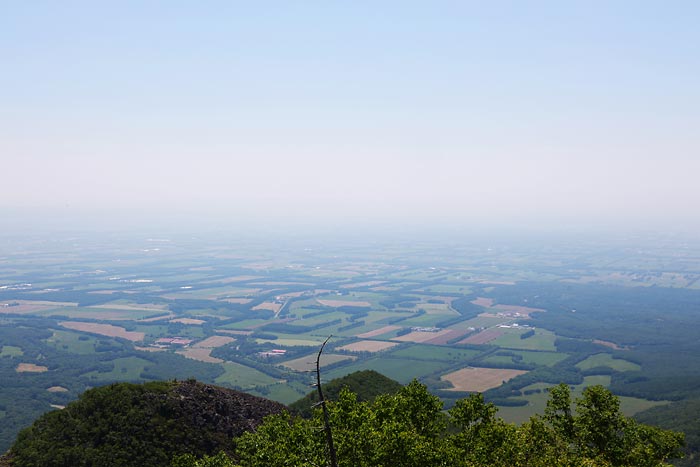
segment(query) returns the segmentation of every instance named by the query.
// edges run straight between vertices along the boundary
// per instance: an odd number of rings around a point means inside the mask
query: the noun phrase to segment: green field
[[[355,361],[334,361],[323,372],[324,381],[357,370],[372,369],[405,383],[417,376],[437,390],[438,376],[464,365],[516,368],[562,365],[580,344],[581,353],[576,367],[561,370],[589,371],[597,367],[621,371],[643,371],[644,381],[634,381],[636,395],[664,398],[678,389],[681,399],[697,397],[699,389],[681,384],[687,370],[700,367],[696,330],[698,290],[676,289],[686,283],[700,288],[700,252],[664,246],[663,239],[623,252],[614,245],[568,243],[566,247],[550,245],[534,251],[530,245],[490,245],[456,241],[453,248],[410,242],[373,245],[303,239],[300,244],[237,240],[232,237],[207,239],[179,238],[163,244],[158,255],[143,253],[155,245],[142,236],[124,242],[78,235],[44,244],[17,240],[18,248],[0,242],[0,325],[0,355],[5,363],[0,381],[19,381],[22,392],[0,387],[0,406],[9,413],[0,426],[0,436],[11,418],[8,403],[27,393],[27,400],[20,403],[26,419],[12,422],[14,433],[37,415],[32,402],[46,397],[46,387],[31,382],[48,378],[71,390],[70,394],[49,396],[72,398],[87,387],[119,380],[137,380],[143,375],[192,376],[207,382],[233,386],[288,403],[308,392],[306,374],[279,365],[281,360],[260,358],[260,354],[274,348],[286,349],[290,360],[311,358],[330,333],[334,336],[323,355],[332,357],[335,348],[361,339],[355,337],[390,325],[397,328],[367,339],[386,342],[414,326],[439,327],[462,332],[453,342],[486,329],[504,333],[482,346],[436,345],[404,342],[377,354],[354,351]],[[230,334],[236,341],[214,351],[221,359],[244,363],[207,363],[188,361],[186,372],[167,354],[145,354],[133,347],[148,346],[159,338],[181,336],[197,342],[222,330],[252,331],[252,335]],[[119,339],[61,328],[59,315],[146,333],[145,342],[136,344]],[[466,305],[464,318],[443,302],[447,296],[467,301],[486,296],[498,303],[530,306],[548,310],[526,320],[489,308]],[[545,393],[523,395],[529,406],[503,409],[503,415],[521,421],[544,407]],[[269,310],[256,311],[248,304],[224,303],[227,298],[250,298],[252,305],[273,300],[278,296],[289,296],[284,312],[276,319]],[[61,372],[17,376],[15,359],[20,356]],[[167,316],[205,319],[205,323],[142,322],[141,317]],[[624,410],[630,414],[656,404],[643,399],[622,398]],[[628,353],[590,344],[597,339],[631,347]],[[343,302],[369,302],[360,313],[342,312]],[[586,384],[610,384],[609,376],[586,377]],[[558,336],[582,336],[559,344],[564,353],[558,353],[553,345]],[[264,325],[281,321],[287,323],[276,331],[265,331]],[[666,374],[674,377],[679,388],[665,386]],[[657,284],[657,288],[623,287],[614,284],[641,285]],[[501,328],[497,325],[517,323],[534,327]],[[336,306],[320,306],[318,300],[332,300]],[[154,279],[153,283],[128,282],[137,279]],[[533,328],[535,336],[519,338]],[[145,359],[165,362],[156,367]],[[20,287],[33,282],[31,290]],[[634,362],[624,360],[634,353]]]
[[[126,357],[112,360],[113,368],[110,372],[104,372],[92,371],[81,375],[94,383],[104,383],[114,381],[136,381],[141,379],[141,374],[147,365],[153,365],[149,361],[136,357]]]
[[[425,314],[407,319],[398,322],[397,325],[408,327],[418,326],[416,327],[431,327],[435,326],[446,319],[446,315],[438,314]]]
[[[496,364],[500,368],[502,365],[506,367],[514,363],[512,356],[498,355],[491,355],[482,361],[483,365],[488,367],[488,364]]]
[[[498,415],[507,421],[511,422],[522,423],[528,420],[533,413],[543,414],[549,395],[546,389],[554,385],[543,383],[536,383],[525,387],[521,391],[537,389],[543,390],[541,392],[515,398],[514,399],[519,400],[523,399],[528,401],[527,406],[515,407],[499,407]],[[626,416],[631,416],[643,410],[659,405],[669,404],[665,401],[652,401],[644,399],[629,397],[620,397],[622,411]],[[609,386],[610,382],[610,376],[606,375],[595,375],[585,377],[583,383],[572,387],[572,400],[582,396],[583,391],[586,387],[596,385]]]
[[[266,386],[275,383],[275,379],[255,369],[233,362],[226,362],[222,364],[225,372],[215,379],[215,383],[243,389],[245,390],[254,388],[257,386]]]
[[[0,357],[18,357],[23,355],[24,354],[23,350],[19,347],[15,346],[5,345],[1,347],[0,353]]]
[[[498,351],[498,352],[484,360],[484,362],[499,363],[521,363],[538,365],[551,366],[565,359],[568,355],[561,353],[541,351],[507,350]],[[522,357],[522,359],[518,359],[517,356]]]
[[[295,371],[306,371],[315,370],[317,356],[316,352],[302,357],[283,362],[282,365]],[[319,363],[322,368],[326,366],[347,360],[354,360],[355,357],[348,355],[341,354],[323,353],[320,358]]]
[[[268,323],[268,320],[258,319],[249,319],[230,323],[221,326],[219,327],[223,329],[242,330],[247,330],[256,328]]]
[[[251,390],[250,393],[286,404],[290,404],[305,396],[309,392],[314,389],[305,384],[285,382],[281,382],[265,386],[257,390]]]
[[[477,316],[477,317],[470,319],[461,323],[467,327],[482,328],[480,327],[486,328],[513,321],[513,319],[504,317]]]
[[[604,353],[600,353],[591,356],[575,365],[582,370],[586,370],[598,367],[607,367],[617,371],[638,371],[642,368],[637,364],[623,359],[613,358],[612,354]]]
[[[415,344],[408,347],[400,348],[387,354],[387,356],[397,358],[403,358],[419,360],[432,360],[448,362],[467,361],[483,352],[478,350],[464,349],[458,349],[441,346],[425,345]]]
[[[54,331],[52,336],[46,342],[56,348],[78,354],[87,355],[94,353],[95,349],[96,338],[88,335],[75,332],[63,331]]]
[[[556,350],[554,343],[556,339],[556,335],[550,331],[542,329],[536,329],[535,335],[522,340],[519,336],[528,330],[526,329],[512,329],[505,329],[506,332],[501,336],[488,343],[489,344],[511,349],[554,351]]]

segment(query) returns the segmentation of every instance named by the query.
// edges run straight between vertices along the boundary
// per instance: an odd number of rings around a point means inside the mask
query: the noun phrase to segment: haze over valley
[[[372,369],[404,386],[418,380],[449,409],[476,392],[499,408],[498,417],[520,424],[544,412],[553,387],[564,382],[576,397],[598,384],[618,397],[623,415],[686,434],[688,457],[675,465],[693,466],[700,447],[700,215],[700,139],[699,3],[695,2],[415,2],[91,2],[81,0],[65,2],[17,2],[3,6],[0,20],[0,294],[0,453],[10,448],[20,430],[48,411],[61,410],[90,389],[116,382],[189,381],[178,390],[207,392],[188,378],[291,404],[308,395],[314,359],[328,337],[320,367],[325,381]]]

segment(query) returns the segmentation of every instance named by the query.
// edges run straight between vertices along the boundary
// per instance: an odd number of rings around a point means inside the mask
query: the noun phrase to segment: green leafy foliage
[[[342,390],[337,403],[328,403],[340,467],[401,466],[507,467],[591,466],[660,467],[667,459],[677,456],[683,441],[681,434],[642,425],[622,415],[619,409],[619,400],[602,386],[589,387],[572,405],[568,385],[554,387],[545,415],[535,417],[521,426],[509,424],[497,417],[497,409],[478,393],[461,400],[445,414],[439,399],[428,392],[426,387],[414,381],[394,395],[380,395],[372,401],[359,401],[355,395],[346,389]],[[238,461],[245,467],[264,467],[315,465],[326,465],[326,451],[319,410],[310,421],[292,417],[288,414],[270,417],[255,433],[247,433],[236,440]]]
[[[652,408],[635,415],[635,419],[642,423],[653,425],[669,430],[680,431],[685,433],[686,439],[685,458],[679,460],[673,463],[679,467],[696,467],[700,461],[700,399],[695,399]]]
[[[281,412],[284,406],[261,398],[188,380],[184,382],[153,382],[142,384],[119,383],[86,391],[79,400],[70,404],[63,410],[50,412],[41,417],[30,427],[21,431],[12,449],[14,467],[53,466],[77,466],[106,467],[123,466],[156,467],[169,465],[173,456],[184,454],[200,456],[233,450],[232,438],[256,427],[265,415]]]
[[[347,388],[356,395],[358,401],[369,401],[382,394],[393,394],[398,392],[403,386],[399,383],[373,370],[364,370],[351,373],[343,377],[334,379],[323,386],[324,395],[327,400],[338,400],[342,388]],[[312,414],[312,408],[318,401],[318,395],[317,391],[313,391],[303,398],[291,404],[290,408],[303,416],[309,418]]]

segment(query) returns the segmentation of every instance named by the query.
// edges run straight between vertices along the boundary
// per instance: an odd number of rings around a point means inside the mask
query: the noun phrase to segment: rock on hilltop
[[[199,456],[224,451],[231,453],[233,449],[232,439],[257,427],[265,416],[287,410],[282,404],[248,394],[191,380],[179,382],[151,382],[142,384],[118,383],[86,391],[80,398],[63,409],[46,413],[20,433],[10,452],[0,459],[0,466],[22,467],[35,466],[136,466],[145,467],[168,466],[173,455],[189,453]]]

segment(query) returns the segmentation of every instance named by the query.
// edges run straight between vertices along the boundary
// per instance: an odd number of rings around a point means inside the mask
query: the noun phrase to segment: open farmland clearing
[[[7,345],[3,345],[0,349],[0,358],[5,357],[18,357],[23,355],[24,353],[21,347]]]
[[[479,345],[486,344],[490,342],[504,334],[504,330],[500,328],[492,328],[483,331],[459,341],[459,344],[466,344]]]
[[[331,299],[317,299],[318,303],[325,306],[336,308],[345,306],[352,307],[360,307],[367,308],[371,307],[371,303],[366,301],[343,300]]]
[[[390,332],[398,330],[402,328],[401,326],[392,325],[388,325],[371,331],[356,335],[356,337],[364,339],[376,337]]]
[[[503,383],[509,380],[527,372],[523,370],[467,367],[442,376],[441,379],[450,382],[454,387],[446,390],[450,391],[482,392],[499,386]]]
[[[592,355],[575,366],[583,370],[587,370],[599,367],[607,367],[617,371],[637,371],[641,370],[640,365],[623,359],[615,358],[611,355],[607,353],[601,353]]]
[[[356,342],[342,346],[337,348],[337,350],[341,350],[353,352],[377,352],[387,350],[400,344],[393,342],[366,340],[362,341]]]
[[[557,336],[550,331],[543,329],[535,329],[535,335],[522,339],[520,336],[529,330],[522,327],[520,328],[510,328],[508,329],[498,328],[504,331],[502,335],[492,341],[491,344],[510,349],[535,350],[552,351],[556,351],[555,341]]]
[[[15,371],[19,373],[29,372],[30,373],[42,373],[48,371],[48,367],[34,364],[32,363],[19,363],[16,368]]]
[[[424,343],[428,342],[432,340],[437,339],[452,333],[452,331],[447,329],[443,329],[435,332],[425,331],[413,331],[405,335],[399,336],[392,338],[392,340],[397,341],[403,342]]]
[[[217,335],[215,336],[211,336],[203,340],[192,345],[192,347],[199,348],[214,348],[223,346],[235,342],[235,338],[228,336],[221,336]]]
[[[63,321],[58,324],[69,329],[107,336],[112,337],[117,337],[136,342],[139,341],[143,341],[146,333],[140,332],[136,332],[126,331],[124,328],[108,324],[103,324],[84,322]]]
[[[390,356],[396,358],[402,358],[420,360],[428,360],[451,361],[451,362],[468,360],[481,354],[482,350],[462,349],[445,347],[441,346],[417,344],[391,351]]]
[[[225,360],[211,356],[212,348],[196,347],[186,348],[186,349],[179,350],[175,353],[185,356],[184,357],[203,362],[210,363],[223,363]]]
[[[283,362],[282,365],[295,371],[305,372],[315,370],[317,354],[309,354],[309,355],[299,358]],[[336,363],[349,360],[354,360],[358,357],[348,355],[336,354],[331,353],[327,354],[321,354],[320,362],[320,366],[323,367]]]

